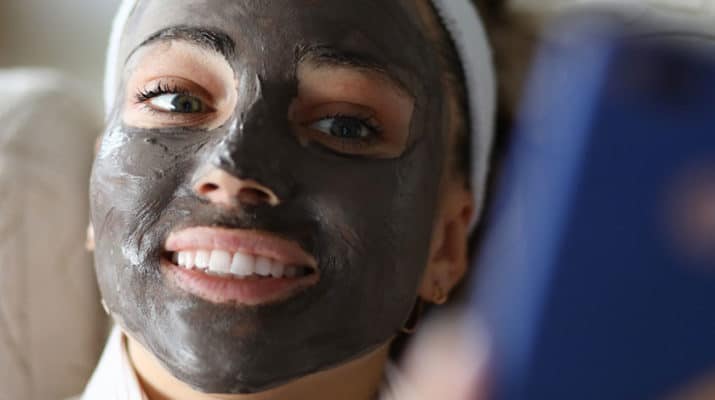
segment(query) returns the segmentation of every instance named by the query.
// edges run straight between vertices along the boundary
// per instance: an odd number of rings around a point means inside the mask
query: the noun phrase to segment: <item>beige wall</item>
[[[99,91],[103,66],[103,54],[112,16],[119,0],[0,0],[0,68],[19,66],[49,66],[58,68],[76,77],[88,81],[93,89],[91,95],[99,101],[101,97]]]

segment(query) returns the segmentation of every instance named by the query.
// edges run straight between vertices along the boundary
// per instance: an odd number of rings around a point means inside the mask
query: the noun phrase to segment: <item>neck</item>
[[[350,400],[370,400],[375,398],[383,381],[384,368],[388,358],[388,343],[360,358],[329,370],[300,378],[282,386],[261,393],[232,395],[207,394],[198,392],[175,378],[161,366],[158,360],[139,343],[128,337],[128,353],[144,391],[150,400],[282,400],[286,399],[297,400],[307,399],[316,400],[341,399]]]

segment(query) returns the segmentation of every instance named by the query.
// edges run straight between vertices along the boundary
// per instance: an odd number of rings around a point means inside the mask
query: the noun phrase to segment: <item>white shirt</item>
[[[98,365],[93,374],[80,400],[147,400],[148,398],[140,386],[138,378],[129,360],[125,339],[120,329],[115,326],[108,340]]]
[[[125,339],[119,328],[115,327],[111,334],[99,363],[89,383],[80,399],[85,400],[147,400],[148,398],[141,387],[137,376],[129,359]],[[385,374],[385,381],[380,400],[396,400],[394,392],[401,379],[399,372],[394,365],[388,364]]]

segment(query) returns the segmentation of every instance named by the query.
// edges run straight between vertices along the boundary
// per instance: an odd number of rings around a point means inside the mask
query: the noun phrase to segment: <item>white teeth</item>
[[[195,253],[193,252],[184,252],[184,262],[183,266],[186,268],[191,269],[195,267]]]
[[[220,273],[229,273],[231,265],[232,259],[231,255],[225,251],[215,250],[211,252],[208,267],[210,271]]]
[[[264,257],[256,257],[255,274],[262,276],[270,276],[272,269],[272,265],[270,260]]]
[[[197,268],[207,270],[214,273],[221,274],[231,274],[241,278],[256,275],[263,277],[284,278],[294,278],[298,276],[300,271],[299,267],[288,267],[277,261],[264,257],[256,257],[238,252],[234,254],[221,250],[201,250],[197,251],[183,251],[172,254],[172,263],[188,269]]]
[[[282,265],[276,262],[273,262],[271,268],[271,276],[275,278],[279,278],[283,277],[286,268]]]
[[[195,263],[196,267],[200,269],[207,269],[209,265],[210,257],[210,252],[208,251],[198,251],[196,252]]]
[[[193,252],[183,251],[184,252],[174,253],[173,258],[177,261],[174,261],[175,264],[185,268],[190,269],[194,267],[194,262],[195,256]]]
[[[230,272],[235,275],[242,277],[253,275],[255,271],[254,264],[255,264],[254,257],[250,256],[240,253],[235,253],[230,267]]]

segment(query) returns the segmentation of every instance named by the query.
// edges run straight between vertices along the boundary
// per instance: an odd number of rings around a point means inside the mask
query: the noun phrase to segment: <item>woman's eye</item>
[[[195,113],[201,113],[205,112],[207,107],[204,105],[203,101],[196,97],[187,94],[169,93],[153,97],[147,100],[148,105],[152,108],[160,111],[167,112],[182,113],[186,114]]]
[[[338,138],[347,139],[365,139],[370,137],[375,134],[377,130],[366,122],[358,118],[337,116],[322,119],[310,126],[314,129]]]

